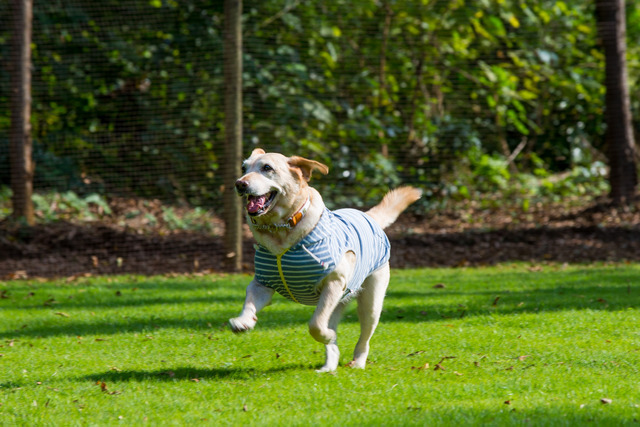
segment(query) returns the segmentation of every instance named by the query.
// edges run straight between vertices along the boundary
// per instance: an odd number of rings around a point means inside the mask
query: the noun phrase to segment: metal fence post
[[[32,160],[31,115],[31,51],[33,4],[32,0],[14,0],[14,25],[12,39],[11,78],[11,119],[10,142],[11,186],[13,194],[12,202],[13,206],[12,216],[16,219],[23,218],[29,225],[33,225],[35,221],[32,199],[34,165]]]
[[[225,103],[225,147],[224,180],[225,184],[224,195],[225,251],[230,267],[233,271],[242,271],[242,207],[240,198],[235,194],[234,182],[241,174],[242,148],[242,35],[241,28],[242,0],[225,0],[224,5],[224,59]]]

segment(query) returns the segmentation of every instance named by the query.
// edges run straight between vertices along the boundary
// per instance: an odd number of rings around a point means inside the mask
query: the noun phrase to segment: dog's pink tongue
[[[249,196],[248,199],[247,207],[246,208],[249,213],[254,213],[258,212],[261,208],[263,208],[265,204],[267,199],[266,195],[262,195],[264,196]]]

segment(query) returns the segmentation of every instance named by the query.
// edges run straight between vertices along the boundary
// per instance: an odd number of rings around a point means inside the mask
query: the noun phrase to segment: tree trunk
[[[234,271],[242,271],[242,208],[241,199],[235,194],[235,182],[241,174],[242,150],[242,41],[241,25],[242,0],[225,0],[224,5],[224,70],[225,92],[225,159],[223,167],[225,188],[224,193],[225,245],[226,255],[230,262],[230,268]]]
[[[616,205],[633,203],[638,179],[635,157],[635,145],[632,124],[626,63],[626,30],[625,5],[624,0],[596,0],[596,15],[599,34],[602,41],[605,56],[606,94],[606,140],[610,169],[611,198]]]
[[[32,159],[32,146],[30,118],[31,114],[31,48],[32,26],[32,0],[14,0],[14,25],[12,38],[11,73],[11,116],[10,139],[10,158],[12,198],[13,209],[12,216],[16,219],[23,218],[30,226],[35,223],[32,199],[34,165]]]

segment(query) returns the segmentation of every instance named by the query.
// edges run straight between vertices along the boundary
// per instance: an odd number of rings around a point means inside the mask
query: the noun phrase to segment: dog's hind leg
[[[371,274],[364,282],[361,290],[357,298],[358,307],[357,308],[361,330],[361,334],[354,351],[354,359],[348,366],[364,369],[369,351],[369,342],[378,324],[382,309],[384,299],[390,276],[389,264],[387,263]]]

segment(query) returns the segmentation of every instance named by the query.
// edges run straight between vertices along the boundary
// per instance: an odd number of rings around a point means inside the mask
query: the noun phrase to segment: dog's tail
[[[408,186],[400,187],[391,191],[386,194],[380,203],[368,211],[366,213],[370,216],[384,229],[395,221],[402,211],[403,211],[411,204],[418,200],[422,196],[422,191],[416,188]]]

